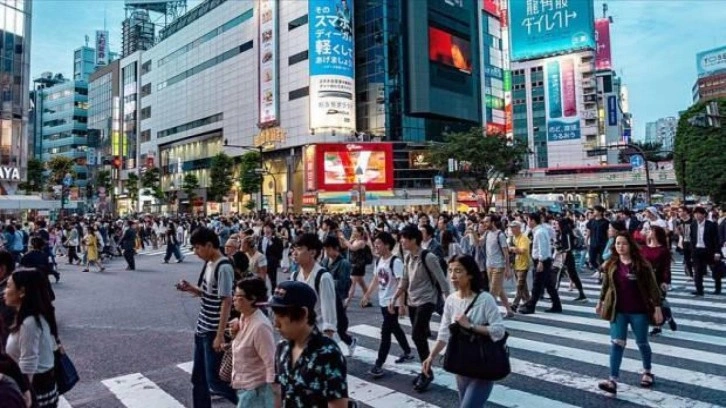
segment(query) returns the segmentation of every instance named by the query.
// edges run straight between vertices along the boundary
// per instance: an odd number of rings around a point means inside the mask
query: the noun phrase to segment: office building
[[[645,142],[653,144],[653,143],[660,144],[662,150],[672,150],[674,147],[673,143],[674,143],[676,132],[677,132],[678,118],[674,117],[667,117],[663,118],[659,118],[657,121],[646,123],[646,133]]]
[[[657,122],[647,122],[646,125],[644,142],[647,143],[651,144],[656,143],[658,135],[658,126]]]
[[[719,98],[726,98],[726,46],[722,46],[715,48],[700,52],[696,55],[697,69],[697,79],[692,89],[693,103],[704,102]]]
[[[86,45],[74,50],[74,65],[73,80],[78,81],[88,81],[89,77],[95,70],[97,65],[96,60],[96,50],[93,48]]]
[[[27,130],[29,106],[30,72],[30,50],[32,2],[28,1],[6,1],[0,1],[0,14],[5,18],[0,20],[0,38],[4,39],[0,47],[0,73],[3,79],[2,92],[2,102],[0,106],[0,195],[14,195],[19,184],[26,175],[28,148],[28,139]]]
[[[149,50],[155,44],[155,27],[149,15],[149,11],[138,9],[140,10],[133,10],[127,18],[122,21],[122,49],[121,53],[124,57],[132,54],[137,51]]]

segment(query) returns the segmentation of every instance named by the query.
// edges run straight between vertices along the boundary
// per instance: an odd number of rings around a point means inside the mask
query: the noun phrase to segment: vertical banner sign
[[[575,81],[575,64],[572,58],[555,57],[546,61],[545,66],[545,76],[546,80],[545,93],[545,99],[547,103],[547,136],[548,142],[557,142],[573,140],[579,140],[581,136],[580,121],[577,108]]]
[[[617,112],[617,100],[615,95],[611,95],[607,97],[608,121],[608,126],[616,126],[618,117]]]
[[[305,191],[315,191],[317,188],[316,180],[317,182],[316,167],[316,149],[315,145],[309,145],[304,147],[304,158],[305,180]]]
[[[505,91],[504,54],[501,48],[502,29],[498,14],[490,15],[486,12],[482,12],[480,25],[482,30],[482,64],[484,68],[482,72],[482,94],[484,99],[483,110],[486,135],[497,135],[506,136],[506,96]]]
[[[259,40],[258,52],[259,74],[259,127],[267,127],[277,124],[278,120],[278,51],[278,32],[277,28],[278,14],[277,0],[260,0],[258,4],[259,8],[258,14],[259,18],[258,30]]]
[[[351,131],[355,129],[354,83],[353,12],[352,0],[309,0],[309,42],[310,100],[310,127],[314,129],[325,128]]]
[[[100,66],[108,64],[108,45],[107,41],[108,37],[108,31],[101,30],[97,30],[96,33],[95,45],[96,51],[96,65]]]
[[[605,18],[603,19],[599,19],[595,21],[595,31],[597,47],[595,60],[596,70],[607,70],[612,68],[611,55],[610,32],[610,24],[609,19]]]

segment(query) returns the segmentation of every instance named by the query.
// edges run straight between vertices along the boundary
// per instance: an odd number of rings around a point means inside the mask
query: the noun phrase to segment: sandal
[[[617,394],[617,384],[615,381],[611,380],[604,380],[606,381],[601,381],[598,385],[599,389],[608,393],[615,395]]]
[[[643,373],[643,375],[641,379],[640,386],[643,388],[651,388],[654,384],[654,375],[651,373]]]

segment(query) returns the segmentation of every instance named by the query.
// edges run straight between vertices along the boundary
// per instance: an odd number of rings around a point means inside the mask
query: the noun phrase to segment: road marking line
[[[700,317],[710,317],[722,319],[724,318],[724,312],[719,312],[703,310],[695,310],[683,308],[675,307],[671,307],[672,312],[674,313],[676,318],[680,315],[690,315]],[[574,301],[574,297],[560,295],[560,299],[563,301]],[[596,301],[592,298],[588,298],[587,303],[595,305]],[[514,293],[512,292],[510,297],[514,297]],[[675,319],[678,321],[680,319]]]
[[[58,404],[58,408],[72,408],[72,407],[65,397],[61,396],[59,396]]]
[[[690,298],[678,298],[668,297],[668,301],[672,306],[673,304],[693,307],[698,306],[718,309],[722,309],[726,310],[726,303],[721,303],[706,301],[702,301],[698,300],[694,295]],[[591,296],[597,299],[600,295],[600,290],[588,290],[584,290],[586,295]]]
[[[438,408],[438,406],[431,404],[404,393],[373,383],[351,375],[347,375],[348,390],[350,398],[374,408],[405,407],[428,408]]]
[[[193,365],[193,361],[189,361],[189,362],[182,363],[177,365],[177,367],[190,374],[192,373]]]
[[[101,381],[127,408],[146,408],[150,407],[159,408],[185,408],[182,404],[160,388],[153,382],[139,373],[126,375]]]

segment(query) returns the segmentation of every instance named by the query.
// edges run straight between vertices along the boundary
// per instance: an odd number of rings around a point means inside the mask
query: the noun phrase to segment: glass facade
[[[89,77],[95,71],[96,63],[96,54],[94,48],[84,46],[74,50],[74,80],[81,80],[88,81]]]
[[[114,154],[124,157],[123,169],[134,169],[136,166],[138,129],[137,130],[138,100],[138,65],[136,61],[122,68],[122,93],[121,98],[123,105],[123,136],[116,141],[112,141]]]
[[[31,13],[32,5],[30,1],[14,0],[0,0],[0,165],[21,168],[26,166],[26,157],[28,153],[27,132],[29,90],[29,78]],[[3,194],[12,193],[16,185],[3,183],[1,190]]]
[[[118,139],[118,132],[120,128],[119,115],[119,99],[116,84],[118,72],[118,63],[113,62],[106,67],[100,68],[107,71],[106,73],[94,75],[89,85],[89,99],[90,103],[88,115],[88,127],[89,131],[95,131],[98,137],[94,140],[98,155],[102,158],[109,160],[113,153],[111,148],[112,144],[112,139]]]

